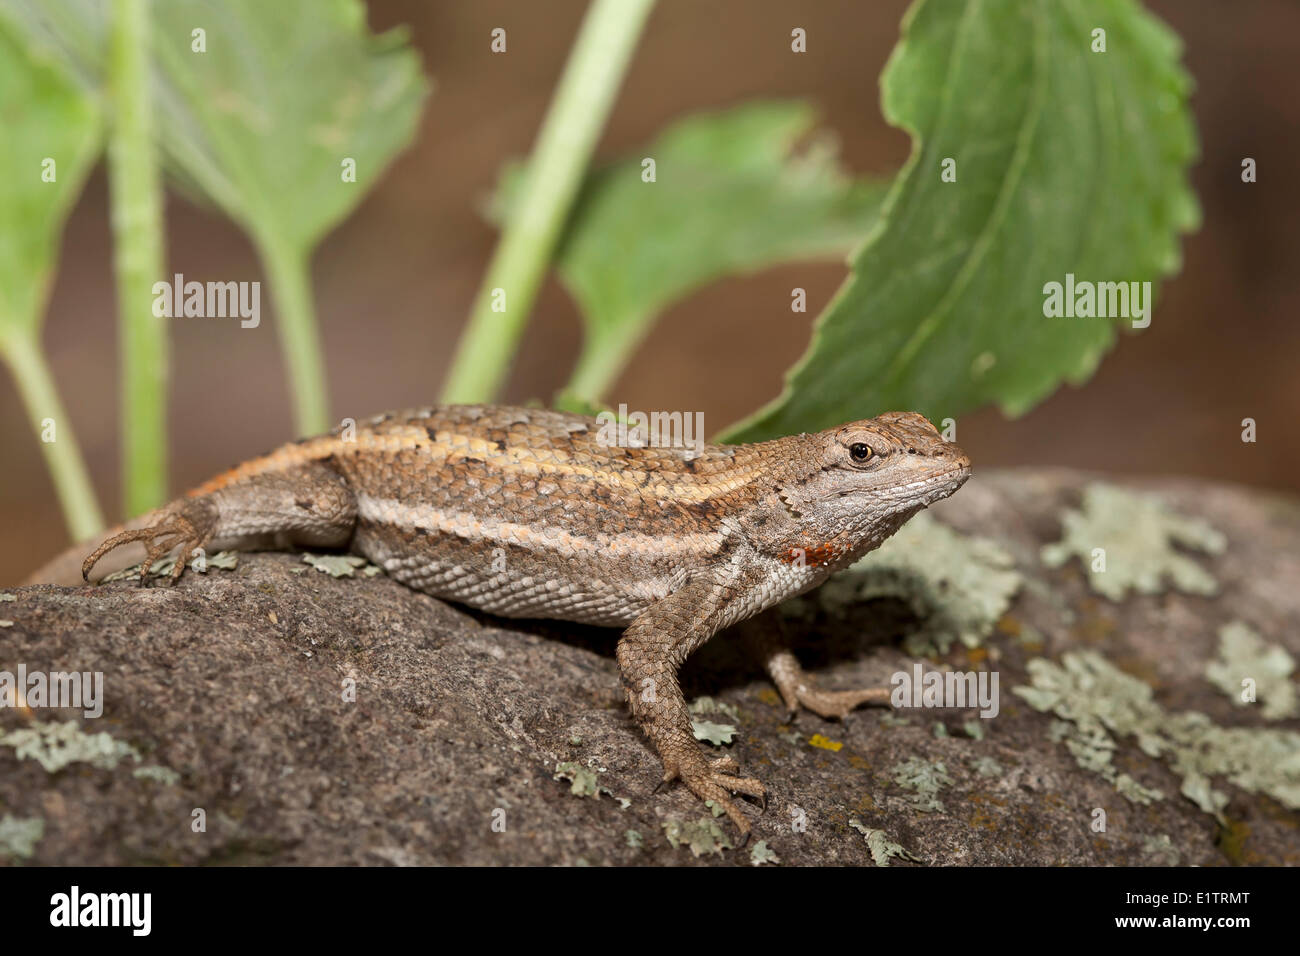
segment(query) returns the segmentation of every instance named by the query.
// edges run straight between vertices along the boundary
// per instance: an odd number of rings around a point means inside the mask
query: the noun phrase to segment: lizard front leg
[[[887,686],[846,690],[824,690],[801,666],[788,646],[785,624],[777,609],[773,608],[738,625],[745,638],[758,654],[781,696],[791,718],[801,706],[827,719],[843,719],[855,708],[865,705],[890,705],[891,689]]]
[[[145,547],[145,556],[140,573],[141,584],[146,583],[148,572],[155,562],[178,548],[177,560],[169,578],[172,583],[178,580],[194,550],[215,545],[240,549],[274,546],[308,545],[331,547],[346,545],[354,532],[357,511],[356,502],[342,475],[322,463],[309,463],[239,478],[223,484],[220,480],[157,511],[143,527],[123,531],[108,538],[86,558],[81,571],[86,581],[97,562],[111,551],[140,541]]]
[[[678,680],[678,670],[686,658],[720,628],[726,590],[711,578],[702,577],[659,601],[629,625],[618,644],[617,659],[633,716],[647,736],[664,764],[664,783],[680,778],[701,800],[710,800],[728,816],[747,841],[751,826],[729,795],[734,791],[766,801],[765,787],[755,779],[737,776],[738,765],[730,756],[708,761],[695,740],[686,704]]]

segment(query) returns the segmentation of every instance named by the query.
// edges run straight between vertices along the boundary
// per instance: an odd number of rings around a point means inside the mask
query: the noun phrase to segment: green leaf
[[[188,139],[199,155],[186,163],[192,175],[216,202],[253,234],[306,251],[352,210],[393,157],[411,140],[427,88],[416,55],[399,29],[373,37],[366,28],[364,6],[354,0],[224,0],[219,6],[197,0],[170,0],[153,5],[155,52],[175,94],[192,122],[167,134]],[[356,161],[356,182],[343,182],[341,162],[347,157]],[[203,28],[206,52],[194,52],[192,30]]]
[[[307,249],[349,213],[396,153],[410,141],[428,85],[420,72],[418,58],[401,29],[371,36],[365,25],[365,7],[356,0],[224,0],[219,5],[201,0],[167,0],[151,4],[152,32],[158,69],[154,75],[160,144],[169,158],[168,173],[201,191],[252,232],[267,228]],[[109,12],[107,0],[0,0],[0,15],[11,22],[27,42],[60,60],[87,88],[99,93],[104,84]],[[342,183],[340,161],[345,156],[357,159],[357,182]],[[206,53],[194,52],[192,30],[203,28]]]
[[[151,3],[156,128],[170,178],[188,192],[209,198],[253,237],[268,274],[293,394],[298,431],[311,434],[329,427],[323,367],[310,284],[309,261],[313,246],[357,205],[395,155],[411,140],[428,87],[403,30],[371,35],[359,0],[222,0],[167,0]],[[108,10],[103,0],[0,0],[0,12],[32,43],[58,56],[90,89],[103,88]],[[344,161],[355,162],[355,181],[344,181]]]
[[[584,347],[565,402],[599,405],[605,391],[657,318],[669,305],[709,282],[730,274],[751,272],[781,262],[832,257],[848,253],[871,227],[884,187],[850,179],[839,167],[833,142],[825,133],[813,134],[815,115],[808,103],[765,101],[723,111],[698,114],[676,122],[644,150],[593,173],[586,182],[556,257],[560,278],[579,304],[586,333]],[[517,165],[507,171],[491,217],[506,218],[523,174]],[[643,182],[643,159],[655,160],[655,182]]]
[[[751,440],[822,427],[892,409],[917,410],[937,421],[994,401],[1008,414],[1021,414],[1064,381],[1085,381],[1116,338],[1115,319],[1044,317],[1044,285],[1071,274],[1088,281],[1155,280],[1179,267],[1179,235],[1199,220],[1185,172],[1197,149],[1186,100],[1192,83],[1180,67],[1178,38],[1131,0],[929,0],[920,0],[904,19],[903,36],[881,77],[885,117],[913,135],[913,153],[890,190],[879,224],[852,262],[852,274],[818,321],[809,349],[788,375],[784,393],[749,420],[729,430],[727,440]],[[956,159],[956,182],[940,181],[943,159]],[[1106,52],[1092,52],[1094,28],[1106,30]]]
[[[288,367],[298,432],[310,435],[328,427],[325,373],[310,283],[309,256],[317,241],[351,211],[393,157],[412,138],[426,89],[416,56],[400,30],[373,37],[365,25],[365,8],[356,0],[227,0],[217,7],[195,0],[174,0],[155,6],[154,49],[181,103],[176,131],[180,149],[172,151],[189,177],[253,236],[269,276],[277,312],[277,328]]]
[[[35,338],[45,311],[64,222],[79,194],[100,146],[101,124],[96,104],[54,67],[31,58],[19,39],[0,23],[0,122],[3,126],[5,142],[0,152],[0,342],[17,333]],[[52,159],[55,182],[43,181],[44,161]]]
[[[89,93],[99,96],[104,85],[104,75],[108,55],[107,42],[110,12],[110,0],[0,0],[0,17],[7,20],[28,48],[40,57],[60,66]]]

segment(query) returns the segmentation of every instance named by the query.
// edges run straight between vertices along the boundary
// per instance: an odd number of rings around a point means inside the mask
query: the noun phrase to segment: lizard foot
[[[805,680],[790,687],[778,687],[787,708],[789,718],[793,719],[800,707],[807,709],[826,719],[844,720],[852,710],[864,705],[880,705],[889,706],[892,692],[889,687],[880,687],[841,691],[825,690]]]
[[[691,750],[679,760],[665,759],[665,782],[680,778],[693,793],[702,800],[709,801],[723,811],[740,832],[742,848],[749,839],[751,825],[730,795],[735,792],[758,799],[766,809],[766,789],[757,779],[737,776],[738,764],[732,757],[723,757],[709,762],[696,750]]]
[[[145,587],[148,583],[148,573],[154,562],[168,554],[179,545],[181,549],[169,577],[169,582],[173,584],[179,579],[186,567],[186,558],[192,550],[204,546],[207,536],[199,530],[194,521],[179,512],[164,517],[149,527],[125,531],[109,538],[87,557],[82,566],[83,579],[89,581],[89,574],[97,562],[104,556],[118,547],[137,541],[145,542],[146,556],[140,569],[140,584]]]
[[[801,706],[824,718],[842,720],[855,708],[865,705],[890,705],[892,691],[888,686],[840,691],[823,689],[802,667],[789,649],[779,648],[766,653],[764,663],[786,706],[789,719],[793,719]]]

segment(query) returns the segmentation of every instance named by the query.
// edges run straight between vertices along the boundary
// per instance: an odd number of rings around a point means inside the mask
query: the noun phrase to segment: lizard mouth
[[[869,503],[865,509],[881,509],[894,514],[905,512],[913,513],[955,493],[971,476],[970,464],[964,462],[955,464],[944,471],[926,476],[888,489],[854,489],[839,491],[832,497],[839,499],[865,497]]]
[[[917,506],[926,507],[955,493],[971,477],[971,468],[968,461],[962,461],[954,464],[945,471],[920,478],[897,488],[891,497],[901,505],[907,507]]]

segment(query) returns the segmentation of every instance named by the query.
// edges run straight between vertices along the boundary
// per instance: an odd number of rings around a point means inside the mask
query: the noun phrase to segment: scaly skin
[[[663,761],[665,781],[681,778],[695,794],[720,806],[746,837],[751,826],[729,795],[734,792],[765,799],[761,783],[739,775],[731,758],[708,762],[695,741],[677,675],[681,663],[714,633],[762,613],[808,590],[883,542],[915,512],[957,490],[970,474],[970,460],[918,414],[892,413],[825,431],[741,446],[709,445],[696,457],[682,449],[610,446],[595,420],[558,412],[498,406],[441,406],[379,416],[354,430],[293,443],[220,475],[148,518],[147,526],[111,536],[84,561],[85,577],[105,553],[139,540],[147,549],[142,581],[153,562],[179,547],[183,557],[200,548],[341,547],[363,555],[412,588],[508,617],[546,617],[624,628],[616,655],[632,713]],[[859,704],[888,702],[887,690],[819,691],[768,627],[749,625],[787,706],[840,717]],[[172,581],[185,571],[178,559]]]

